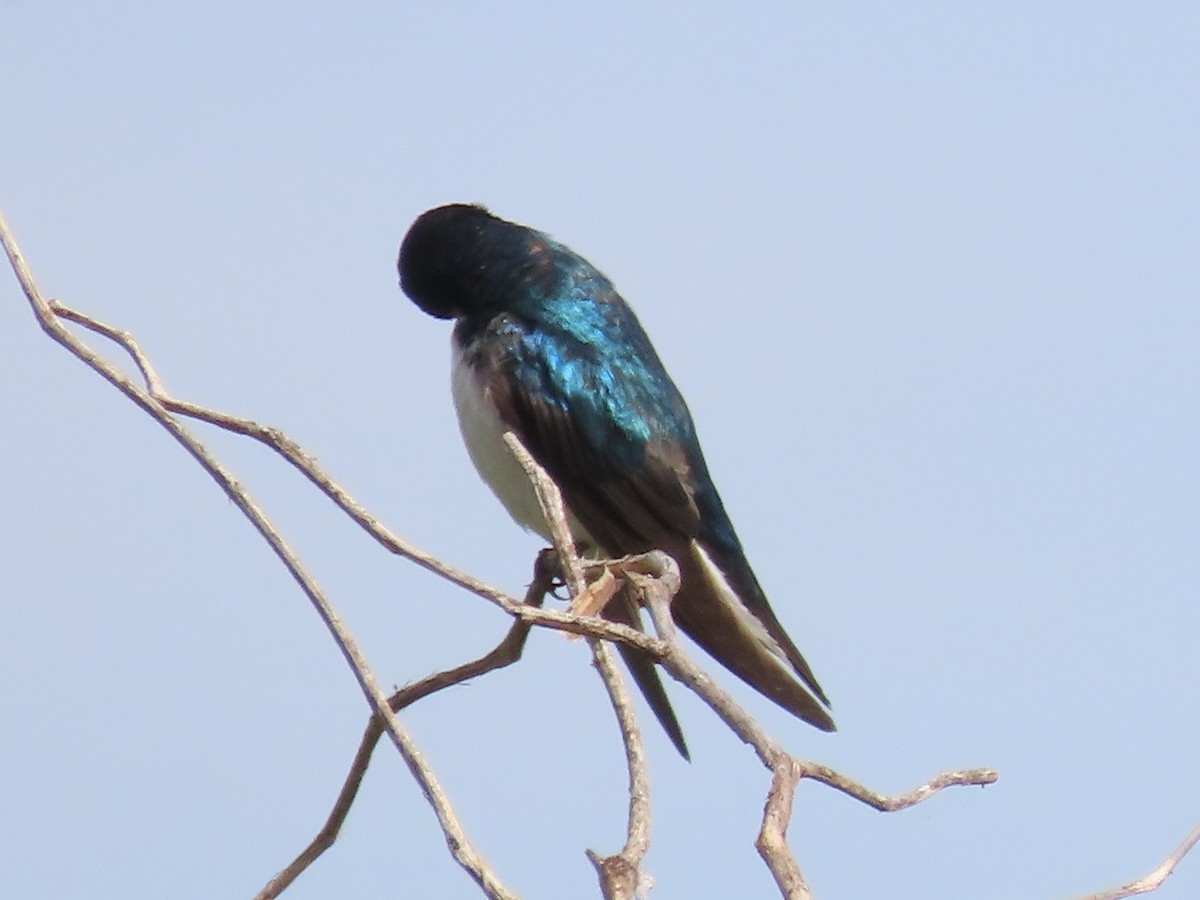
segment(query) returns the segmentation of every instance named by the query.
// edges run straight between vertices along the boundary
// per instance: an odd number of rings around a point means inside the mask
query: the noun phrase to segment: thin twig
[[[827,767],[813,762],[802,761],[803,777],[817,781],[842,792],[881,812],[895,812],[917,805],[949,787],[968,786],[984,786],[997,782],[999,775],[995,770],[983,768],[941,773],[920,786],[904,794],[893,796],[885,795],[866,787]]]
[[[679,646],[669,611],[670,598],[678,587],[678,568],[664,553],[647,554],[649,578],[633,563],[626,574],[651,612],[659,638],[600,618],[539,609],[518,601],[415,548],[383,526],[314,463],[313,459],[281,431],[171,397],[148,359],[131,335],[42,297],[1,215],[0,238],[42,329],[158,421],[203,466],[258,529],[313,603],[351,666],[375,712],[339,800],[317,840],[333,840],[358,787],[382,722],[434,809],[453,854],[491,899],[512,897],[467,841],[438,783],[392,712],[436,689],[442,679],[515,655],[531,624],[588,636],[622,729],[630,775],[630,808],[626,847],[614,857],[589,856],[597,863],[606,897],[630,897],[636,889],[649,832],[648,791],[644,756],[628,693],[624,690],[604,640],[620,641],[650,654],[675,678],[699,695],[741,739],[750,744],[773,775],[757,846],[787,900],[807,900],[811,896],[785,838],[799,779],[810,777],[884,812],[906,808],[951,785],[992,783],[997,773],[985,769],[946,773],[904,795],[888,798],[820,765],[790,758]],[[249,494],[171,413],[200,420],[253,438],[275,449],[387,549],[500,606],[516,620],[508,638],[490,655],[384,698],[353,641],[310,576]],[[585,590],[581,564],[572,544],[558,490],[535,462],[530,470],[574,597]],[[118,343],[131,355],[145,382],[145,390],[137,386],[64,327],[61,320],[69,320]],[[1155,889],[1200,838],[1200,827],[1154,874],[1117,892],[1095,895],[1085,900],[1112,900]]]
[[[259,441],[277,452],[313,483],[355,521],[389,550],[448,580],[493,602],[510,613],[520,603],[505,593],[439,560],[396,535],[374,517],[342,487],[317,465],[315,459],[281,431],[246,418],[207,408],[173,396],[167,390],[163,380],[132,334],[104,323],[89,315],[51,300],[50,306],[57,315],[113,340],[130,355],[142,376],[148,391],[163,407],[171,411]]]
[[[1156,891],[1173,872],[1179,863],[1200,840],[1200,825],[1197,825],[1179,846],[1152,872],[1144,878],[1115,889],[1085,896],[1079,900],[1120,900],[1124,898]]]
[[[944,775],[905,795],[889,798],[867,789],[827,768],[791,757],[721,688],[694,662],[678,642],[676,629],[669,610],[670,598],[676,589],[679,573],[674,561],[658,551],[642,556],[637,566],[627,566],[628,576],[641,593],[659,635],[671,648],[661,663],[671,675],[697,693],[742,740],[751,745],[772,776],[756,846],[785,900],[810,900],[812,895],[787,841],[787,829],[791,818],[795,791],[801,779],[810,778],[820,781],[881,810],[901,809],[922,801],[943,788],[953,785],[992,783],[998,777],[994,771],[983,769]]]
[[[523,604],[506,593],[442,561],[398,536],[369,512],[321,467],[298,443],[276,428],[262,425],[252,420],[207,408],[171,395],[145,353],[132,335],[55,301],[48,301],[52,310],[61,317],[113,340],[131,356],[144,379],[148,393],[165,409],[259,441],[278,453],[387,550],[413,562],[430,572],[491,602],[510,615],[530,624],[581,635],[591,635],[635,646],[657,657],[666,651],[665,644],[635,629],[596,617],[580,617],[554,610],[540,609]]]
[[[433,771],[388,705],[388,701],[355,642],[313,578],[254,499],[225,466],[155,398],[106,361],[63,325],[59,316],[40,291],[2,214],[0,214],[0,240],[40,326],[49,336],[101,376],[160,424],[206,471],[250,521],[307,596],[345,658],[370,705],[381,718],[393,742],[434,811],[454,857],[491,898],[514,898],[469,841]]]
[[[810,900],[811,893],[786,839],[795,789],[799,781],[798,764],[721,688],[699,667],[681,647],[669,608],[670,598],[679,579],[678,568],[674,561],[657,550],[646,557],[659,569],[660,575],[654,576],[631,572],[629,577],[641,593],[659,636],[669,644],[671,650],[661,663],[671,675],[693,689],[741,739],[752,746],[762,762],[772,773],[772,782],[765,805],[762,824],[756,846],[772,874],[785,900]]]
[[[255,900],[274,900],[301,874],[334,843],[355,799],[383,729],[378,716],[372,716],[368,722],[355,757],[338,796],[325,824],[305,849],[255,896]],[[433,675],[398,690],[388,700],[390,708],[396,712],[438,691],[519,661],[531,627],[527,622],[516,621],[501,642],[491,651],[479,659]],[[556,555],[550,551],[542,551],[535,564],[533,580],[528,588],[524,603],[539,607],[552,587],[557,563]],[[546,557],[553,557],[556,562],[551,566]]]
[[[605,858],[589,849],[586,854],[598,871],[603,896],[608,900],[627,900],[636,896],[641,882],[641,864],[649,845],[651,812],[648,768],[643,743],[630,696],[608,645],[594,636],[588,637],[596,668],[607,691],[618,722],[626,755],[629,801],[625,844],[617,854]],[[572,600],[578,599],[586,589],[582,566],[568,525],[564,503],[558,487],[514,433],[506,432],[503,439],[530,479],[564,571]]]

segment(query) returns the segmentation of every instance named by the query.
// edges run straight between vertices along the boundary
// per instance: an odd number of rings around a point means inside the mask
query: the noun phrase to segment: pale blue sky
[[[1069,898],[1144,874],[1200,819],[1197,634],[1200,630],[1200,272],[1200,8],[1193,3],[825,4],[520,4],[73,4],[14,0],[1,4],[0,202],[46,292],[136,334],[176,393],[285,428],[382,519],[420,545],[516,594],[536,549],[477,480],[459,441],[447,390],[448,326],[420,314],[395,287],[394,252],[411,219],[428,206],[465,199],[553,233],[606,271],[636,309],[693,409],[712,471],[765,589],[832,698],[841,732],[822,736],[718,673],[786,745],[886,791],[906,790],[947,767],[996,766],[1002,781],[885,817],[814,785],[799,794],[791,841],[818,897]],[[235,509],[163,431],[39,333],[13,281],[0,275],[0,460],[9,482],[0,513],[0,722],[0,897],[248,897],[322,822],[367,715],[360,694],[314,614]],[[519,667],[426,702],[406,716],[476,841],[510,886],[530,899],[596,896],[585,847],[611,853],[621,842],[624,773],[609,710],[582,645],[539,633]],[[489,649],[507,624],[490,606],[383,554],[262,448],[206,433],[306,556],[388,685],[411,680]],[[695,760],[684,765],[647,715],[657,827],[648,860],[656,900],[775,896],[752,845],[768,779],[750,754],[682,690],[672,690]],[[383,750],[341,842],[286,895],[290,898],[475,898],[406,772]],[[1200,859],[1187,861],[1160,897],[1194,897],[1200,890]]]

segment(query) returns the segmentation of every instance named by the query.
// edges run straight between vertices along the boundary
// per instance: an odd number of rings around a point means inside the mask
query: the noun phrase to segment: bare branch
[[[693,661],[679,643],[669,608],[670,599],[677,587],[679,575],[674,560],[657,551],[638,558],[625,568],[630,579],[640,591],[660,636],[671,648],[661,662],[670,674],[698,694],[741,739],[752,746],[762,762],[773,773],[756,846],[786,900],[810,900],[811,894],[786,838],[796,788],[802,778],[811,778],[836,788],[878,809],[898,810],[922,801],[947,786],[965,784],[986,784],[996,780],[997,774],[990,770],[948,773],[901,797],[889,798],[867,789],[825,767],[792,758],[721,688]]]
[[[918,804],[949,787],[964,786],[984,786],[996,782],[999,776],[995,770],[984,768],[942,773],[912,791],[896,796],[887,796],[864,786],[829,768],[815,763],[805,761],[801,763],[804,777],[817,781],[840,791],[881,812],[899,811]]]
[[[314,458],[305,452],[297,443],[275,428],[261,425],[252,420],[207,408],[172,396],[166,389],[165,384],[130,332],[114,328],[86,314],[50,300],[50,308],[57,315],[117,342],[132,358],[143,377],[148,392],[165,409],[259,441],[274,450],[304,475],[388,550],[496,604],[511,613],[520,603],[505,593],[439,560],[396,535],[374,517],[342,487],[317,465]]]
[[[1200,840],[1200,825],[1197,825],[1179,846],[1165,859],[1163,863],[1147,876],[1116,889],[1088,895],[1079,900],[1122,900],[1127,897],[1154,892],[1163,884],[1179,863]]]
[[[646,557],[652,568],[657,568],[662,575],[658,577],[631,572],[629,577],[641,593],[660,637],[667,641],[671,652],[661,661],[670,674],[696,692],[741,739],[752,746],[765,766],[772,771],[772,783],[765,806],[763,821],[757,845],[785,900],[810,900],[811,894],[786,839],[795,788],[799,782],[798,763],[786,754],[736,702],[694,663],[678,642],[676,630],[669,609],[670,598],[680,576],[675,562],[656,550]]]
[[[352,670],[366,698],[375,711],[435,813],[453,856],[491,898],[514,898],[468,840],[442,788],[414,742],[389,707],[387,699],[353,639],[313,578],[251,495],[222,463],[153,396],[111,365],[65,327],[56,309],[43,297],[4,218],[0,214],[0,238],[13,269],[41,327],[52,338],[124,394],[165,429],[200,464],[255,527],[310,600]],[[107,336],[124,335],[108,326],[96,331]]]
[[[574,616],[553,610],[544,610],[523,604],[505,593],[444,562],[399,537],[371,514],[337,482],[295,441],[274,427],[260,425],[252,420],[207,408],[170,395],[148,358],[132,335],[54,301],[47,302],[55,314],[115,341],[131,356],[145,380],[148,394],[165,409],[259,441],[274,450],[316,486],[353,520],[386,549],[459,586],[493,603],[509,614],[527,623],[581,635],[593,635],[639,647],[656,656],[665,652],[665,646],[637,630],[599,618]]]
[[[795,792],[803,775],[802,764],[784,754],[772,768],[772,780],[764,807],[763,820],[754,845],[771,872],[783,898],[790,900],[811,900],[812,895],[787,841],[787,831],[791,818]]]
[[[356,797],[374,750],[382,733],[382,725],[378,716],[371,716],[342,788],[325,824],[301,854],[279,873],[255,896],[255,900],[274,900],[304,871],[334,843]],[[527,622],[516,621],[500,644],[486,655],[472,662],[433,675],[400,689],[389,698],[389,707],[396,712],[443,689],[507,666],[520,659],[531,627]],[[551,551],[542,551],[535,563],[533,580],[528,589],[524,603],[538,607],[552,587],[558,557]]]
[[[531,481],[543,515],[550,530],[554,546],[566,575],[567,584],[572,596],[580,595],[586,588],[582,567],[567,520],[563,501],[558,487],[532,456],[517,436],[511,431],[504,433],[503,438],[506,444]]]
[[[276,896],[335,839],[359,787],[378,737],[386,730],[433,807],[453,855],[491,899],[513,897],[469,843],[436,779],[393,712],[450,684],[508,664],[519,657],[530,626],[536,625],[587,636],[620,726],[627,756],[630,798],[626,844],[619,854],[604,859],[589,851],[606,898],[634,897],[649,839],[649,790],[644,752],[630,700],[604,641],[620,641],[650,654],[676,679],[697,693],[743,741],[750,744],[773,776],[756,845],[785,899],[808,900],[812,896],[786,841],[796,788],[802,777],[817,780],[883,812],[911,807],[949,786],[992,783],[997,773],[985,769],[945,773],[907,794],[888,798],[826,767],[792,758],[689,657],[678,643],[668,606],[680,580],[677,566],[659,551],[613,566],[638,590],[656,625],[658,639],[602,618],[540,609],[527,597],[525,604],[447,565],[395,536],[327,475],[299,445],[278,430],[171,397],[151,363],[130,334],[42,297],[8,228],[0,216],[0,239],[42,329],[160,423],[203,467],[250,520],[310,599],[351,666],[374,711],[347,779],[326,824],[308,848],[258,895],[263,898]],[[486,657],[431,677],[384,698],[354,642],[312,578],[247,491],[175,416],[197,419],[258,440],[277,451],[388,550],[496,604],[516,619],[506,639]],[[557,547],[557,558],[575,599],[587,590],[584,569],[572,542],[558,489],[513,437],[510,444],[533,481]],[[119,344],[129,353],[146,384],[141,388],[108,363],[62,324],[68,320]],[[1112,900],[1155,889],[1200,838],[1200,827],[1157,871],[1138,883],[1085,900]]]
[[[589,849],[586,854],[598,871],[603,896],[609,900],[630,900],[637,894],[641,878],[640,867],[649,846],[650,812],[648,768],[640,731],[633,709],[632,701],[607,644],[589,635],[595,666],[608,693],[622,736],[629,780],[629,801],[626,842],[617,854],[604,858]],[[532,456],[513,432],[505,432],[504,440],[532,482],[566,577],[572,599],[576,600],[587,590],[582,568],[568,525],[564,504],[558,487]]]

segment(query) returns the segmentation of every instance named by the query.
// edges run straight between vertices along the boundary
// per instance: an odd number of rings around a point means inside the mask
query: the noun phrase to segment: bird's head
[[[437,318],[459,318],[509,309],[530,291],[546,286],[545,281],[554,276],[546,261],[546,240],[539,233],[520,225],[498,218],[480,205],[452,204],[429,210],[417,218],[401,242],[397,264],[401,289],[424,311]]]

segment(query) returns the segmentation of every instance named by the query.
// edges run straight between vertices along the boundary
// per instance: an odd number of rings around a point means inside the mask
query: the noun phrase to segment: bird
[[[530,481],[502,438],[510,430],[560,488],[573,538],[584,553],[610,559],[660,549],[675,558],[682,581],[669,609],[676,624],[715,659],[763,695],[822,731],[835,731],[828,698],[771,607],[755,575],[709,473],[688,407],[635,315],[608,278],[583,257],[542,231],[500,218],[481,205],[454,202],[420,214],[402,239],[397,261],[400,289],[424,312],[438,319],[453,319],[451,391],[465,445],[478,472],[517,523],[549,540],[549,532]],[[651,656],[621,643],[621,655],[652,710],[680,755],[690,760],[687,743]],[[641,614],[628,592],[609,603],[602,613],[609,620],[642,629]]]

